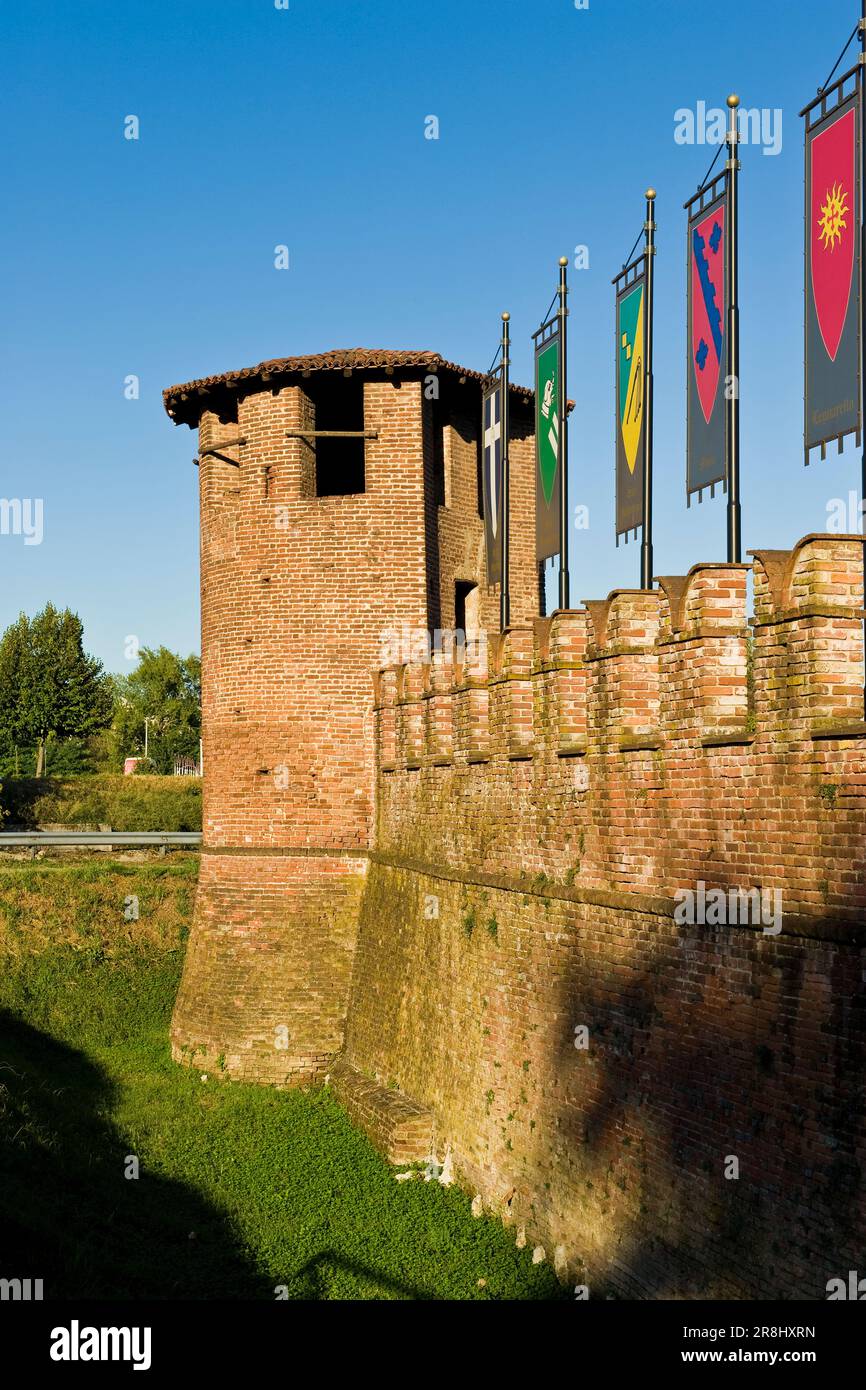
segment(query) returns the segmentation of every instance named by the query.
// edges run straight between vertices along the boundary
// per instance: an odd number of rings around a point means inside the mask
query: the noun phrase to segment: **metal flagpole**
[[[503,632],[510,626],[509,536],[510,512],[509,417],[509,356],[510,336],[509,327],[510,313],[502,312],[501,364],[501,390],[500,423],[502,481],[500,615],[500,627]]]
[[[568,561],[569,520],[568,515],[568,466],[566,342],[567,296],[566,270],[568,259],[561,256],[560,263],[559,290],[558,327],[560,338],[560,355],[559,446],[561,454],[559,487],[560,507],[560,557],[559,608],[564,611],[570,607],[570,591]]]
[[[653,560],[652,527],[653,410],[653,287],[655,243],[654,201],[657,193],[650,187],[646,192],[645,251],[646,298],[645,313],[644,394],[644,444],[643,513],[641,563],[641,589],[652,588]]]
[[[729,112],[727,176],[729,225],[727,238],[729,303],[726,360],[727,424],[726,454],[728,499],[727,504],[727,558],[729,563],[739,563],[741,558],[740,455],[739,420],[739,319],[738,296],[738,185],[739,162],[737,156],[738,136],[737,121],[738,95],[732,94],[726,99]]]

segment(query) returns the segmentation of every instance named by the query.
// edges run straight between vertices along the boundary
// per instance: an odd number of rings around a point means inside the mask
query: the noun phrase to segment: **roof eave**
[[[209,404],[224,403],[233,393],[260,385],[266,387],[322,372],[341,371],[383,372],[410,378],[421,372],[443,372],[455,377],[462,385],[471,381],[479,385],[486,379],[484,374],[448,361],[436,353],[428,351],[408,351],[353,349],[291,358],[272,359],[252,367],[195,380],[163,390],[164,407],[176,424],[196,425]],[[512,383],[513,394],[528,403],[533,397],[533,391]]]

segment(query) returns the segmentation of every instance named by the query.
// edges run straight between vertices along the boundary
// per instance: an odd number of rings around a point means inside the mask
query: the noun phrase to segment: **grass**
[[[97,774],[44,779],[10,778],[4,780],[0,794],[0,806],[5,814],[6,828],[13,826],[32,829],[47,825],[59,825],[71,828],[109,826],[117,831],[198,831],[202,825],[202,786],[200,778],[164,776],[127,776],[112,774]]]
[[[288,1092],[222,1081],[172,1063],[167,1028],[182,960],[196,866],[195,855],[136,865],[79,860],[0,867],[0,1277],[43,1277],[46,1297],[372,1299],[551,1299],[563,1296],[548,1264],[535,1266],[496,1219],[473,1219],[467,1194],[416,1179],[401,1183],[364,1137],[354,1130],[328,1089]],[[140,920],[128,923],[119,906],[132,894],[139,898]],[[123,1176],[138,1158],[139,1178]]]

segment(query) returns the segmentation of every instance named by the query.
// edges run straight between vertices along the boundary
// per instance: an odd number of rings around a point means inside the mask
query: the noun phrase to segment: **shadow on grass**
[[[273,1298],[272,1284],[257,1271],[223,1216],[188,1187],[141,1170],[138,1179],[126,1178],[127,1150],[110,1120],[115,1088],[107,1076],[83,1055],[0,1009],[0,1278],[43,1278],[45,1298]]]
[[[437,1301],[437,1295],[428,1289],[400,1281],[356,1259],[350,1259],[332,1249],[326,1249],[308,1261],[298,1272],[294,1280],[294,1287],[303,1289],[302,1297],[315,1300],[347,1298],[355,1299],[367,1297],[371,1299]]]
[[[57,1041],[0,1008],[0,1278],[42,1279],[44,1299],[275,1299],[275,1280],[259,1269],[227,1219],[189,1186],[149,1173],[142,1163],[139,1178],[126,1178],[131,1154],[110,1120],[116,1099],[113,1081],[83,1053]],[[398,1280],[380,1271],[326,1249],[293,1275],[287,1287],[291,1300],[372,1298],[432,1300],[436,1293]]]

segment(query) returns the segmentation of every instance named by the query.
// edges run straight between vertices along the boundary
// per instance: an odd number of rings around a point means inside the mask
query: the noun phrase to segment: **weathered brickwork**
[[[467,399],[466,388],[452,388],[441,402],[441,417],[444,421],[444,490],[446,505],[437,508],[437,545],[431,548],[438,574],[437,601],[440,620],[432,625],[455,628],[454,589],[457,579],[478,584],[480,597],[479,614],[481,628],[499,628],[500,585],[487,585],[484,531],[478,499],[480,457],[478,443],[478,398]],[[530,404],[517,397],[512,403],[509,433],[511,462],[511,508],[515,517],[534,516],[534,439]],[[510,559],[512,621],[530,623],[539,610],[539,585],[533,532],[523,523],[513,529]]]
[[[376,677],[380,769],[376,845],[364,895],[346,1050],[352,1065],[385,1077],[434,1110],[439,1151],[450,1143],[460,1174],[505,1219],[525,1226],[574,1276],[628,1296],[823,1297],[826,1280],[861,1262],[865,1207],[863,1184],[864,943],[866,939],[866,727],[863,723],[862,542],[817,535],[784,555],[756,555],[754,648],[747,661],[746,566],[703,566],[651,593],[625,591],[491,641],[489,672],[398,669]],[[677,889],[696,890],[699,879],[710,888],[781,890],[781,931],[764,919],[691,925],[675,921]],[[739,1179],[724,1176],[730,1156],[739,1160]]]
[[[429,354],[379,354],[375,368],[357,351],[323,369],[320,359],[294,359],[290,372],[274,364],[231,380],[222,377],[165,393],[170,414],[199,425],[205,850],[192,939],[172,1027],[174,1054],[236,1075],[283,1084],[323,1075],[342,1044],[360,893],[372,833],[375,777],[371,675],[390,633],[409,641],[432,626],[453,626],[456,580],[482,587],[491,617],[498,609],[498,587],[487,591],[478,503],[477,440],[469,421],[480,420],[480,379]],[[365,490],[347,495],[316,496],[315,388],[342,380],[357,368],[363,383]],[[520,549],[512,571],[518,612],[532,613],[535,575]],[[436,503],[436,448],[458,508]],[[532,464],[525,450],[514,468],[517,488],[529,490]],[[516,388],[515,407],[527,418],[529,394]]]
[[[478,499],[479,378],[428,354],[345,353],[277,362],[166,393],[174,418],[201,425],[205,846],[193,933],[173,1023],[174,1055],[251,1079],[283,1084],[328,1078],[352,1116],[395,1163],[450,1151],[457,1178],[546,1252],[566,1276],[627,1297],[823,1298],[827,1280],[862,1266],[864,1225],[864,951],[866,947],[866,725],[863,721],[863,546],[860,537],[809,536],[789,552],[756,551],[751,565],[712,565],[538,619],[530,398],[514,392],[512,630],[497,634],[498,590],[487,587]],[[363,495],[316,497],[314,375],[363,372],[366,486]],[[447,650],[428,661],[382,661],[382,633],[453,626],[457,585],[478,587],[473,609],[489,640],[460,663]],[[727,919],[684,920],[681,897],[724,888]],[[427,394],[431,371],[442,387],[436,407]],[[748,575],[753,574],[754,618],[747,619]]]
[[[366,1131],[378,1148],[392,1164],[398,1165],[413,1163],[431,1157],[434,1140],[434,1119],[432,1111],[400,1093],[395,1083],[385,1086],[357,1070],[341,1056],[333,1064],[326,1079],[335,1089],[352,1120]]]
[[[202,856],[194,922],[172,1026],[173,1054],[180,1060],[240,1079],[288,1085],[322,1079],[342,1040],[366,861],[342,856],[216,853],[205,850]]]
[[[406,866],[397,856],[372,865],[365,894],[348,1041],[352,1063],[392,1080],[433,1108],[439,1159],[450,1142],[461,1181],[507,1223],[522,1227],[597,1297],[609,1290],[626,1297],[823,1298],[827,1279],[863,1265],[863,949],[740,928],[674,926],[670,911],[606,904],[549,886],[523,891]],[[739,1159],[739,1179],[724,1177],[729,1155]],[[586,1051],[575,1048],[579,1027],[589,1030]],[[428,917],[431,897],[438,899],[439,917]]]

